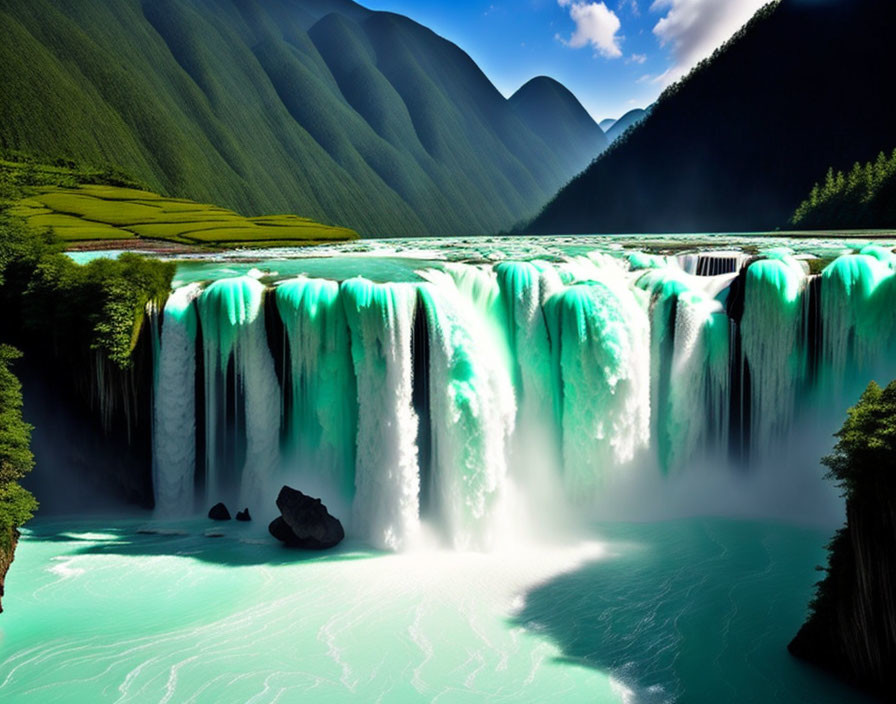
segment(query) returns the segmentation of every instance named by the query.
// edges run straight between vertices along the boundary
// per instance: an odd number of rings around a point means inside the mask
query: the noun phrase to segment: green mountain
[[[608,146],[607,137],[572,93],[560,83],[548,77],[540,76],[531,80],[521,87],[510,99],[510,103],[522,121],[547,144],[552,145],[563,166],[576,174],[584,168]]]
[[[0,0],[0,150],[23,152],[50,159],[62,158],[97,166],[114,165],[164,195],[218,203],[247,215],[290,211],[322,222],[343,224],[365,234],[394,235],[493,232],[531,215],[577,170],[570,165],[569,145],[593,142],[594,121],[570,118],[569,98],[552,102],[561,112],[552,118],[566,128],[537,134],[461,49],[403,16],[368,10],[348,0]]]
[[[640,123],[647,115],[647,111],[643,109],[634,109],[629,111],[617,120],[615,120],[609,128],[605,130],[607,139],[611,143],[615,141],[620,137],[631,127]]]
[[[896,3],[873,0],[784,0],[767,6],[721,50],[661,96],[644,121],[629,136],[614,143],[592,166],[562,190],[528,229],[537,233],[708,231],[763,231],[786,225],[801,201],[828,168],[847,169],[855,162],[873,161],[880,151],[892,149],[896,132],[896,92],[890,89],[896,57],[896,46],[880,28],[896,23]]]

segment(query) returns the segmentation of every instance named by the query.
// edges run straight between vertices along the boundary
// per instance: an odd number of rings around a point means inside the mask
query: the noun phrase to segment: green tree
[[[883,389],[872,381],[836,435],[838,441],[832,453],[822,461],[830,470],[827,476],[837,482],[845,495],[847,521],[828,546],[829,557],[823,580],[818,583],[816,595],[810,606],[809,618],[789,646],[790,653],[821,665],[882,694],[891,702],[896,687],[896,604],[893,600],[893,577],[896,572],[896,403],[896,384],[896,380]]]
[[[16,350],[6,345],[0,345],[0,551],[8,548],[14,530],[31,518],[37,505],[33,496],[19,485],[19,481],[32,469],[34,462],[30,447],[32,427],[23,420],[21,385],[10,369],[10,364],[21,355]]]
[[[847,420],[836,435],[838,442],[832,454],[824,458],[823,462],[830,470],[827,476],[836,481],[843,490],[847,501],[856,497],[857,491],[883,483],[888,485],[894,482],[894,462],[896,458],[896,380],[883,389],[874,382],[868,386],[856,406],[849,410]]]
[[[823,182],[814,184],[806,199],[796,208],[791,218],[791,224],[804,229],[838,228],[842,229],[867,228],[883,229],[896,226],[896,200],[893,196],[896,189],[896,149],[889,157],[881,151],[875,160],[862,164],[856,162],[847,174],[829,167]]]

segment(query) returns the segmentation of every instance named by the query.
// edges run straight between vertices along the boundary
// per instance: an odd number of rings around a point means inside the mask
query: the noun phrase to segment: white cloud
[[[668,85],[682,77],[701,60],[707,57],[748,21],[757,10],[769,0],[655,0],[650,7],[650,11],[666,11],[665,15],[658,21],[653,30],[662,45],[671,47],[674,63],[662,77],[663,84]]]
[[[647,54],[640,54],[634,53],[636,54],[632,54],[628,60],[628,62],[632,63],[641,64],[645,63],[647,59]]]
[[[576,0],[557,0],[560,6],[569,8],[570,16],[576,26],[575,30],[568,40],[559,39],[566,45],[572,48],[582,48],[589,45],[602,55],[608,58],[618,58],[622,56],[620,45],[621,38],[617,34],[621,26],[618,16],[602,2],[583,2]]]

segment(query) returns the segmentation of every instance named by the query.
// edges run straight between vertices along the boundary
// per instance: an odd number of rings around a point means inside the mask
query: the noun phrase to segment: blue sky
[[[733,34],[767,0],[606,0],[598,3],[585,0],[406,0],[361,0],[361,4],[373,9],[388,10],[407,15],[454,42],[467,51],[502,92],[508,96],[534,75],[550,75],[571,89],[596,119],[616,118],[633,107],[643,107],[651,103],[667,85],[676,80]]]

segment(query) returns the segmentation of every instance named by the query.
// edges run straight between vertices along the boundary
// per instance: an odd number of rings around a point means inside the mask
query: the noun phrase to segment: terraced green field
[[[329,226],[294,215],[271,215],[247,218],[224,208],[183,199],[169,198],[150,192],[129,188],[101,185],[82,185],[71,188],[50,185],[34,187],[26,198],[19,200],[11,210],[12,214],[23,217],[30,225],[40,228],[51,227],[59,238],[73,243],[94,240],[115,240],[141,238],[164,240],[183,244],[231,246],[243,245],[305,244],[358,238],[358,234],[347,228]]]

